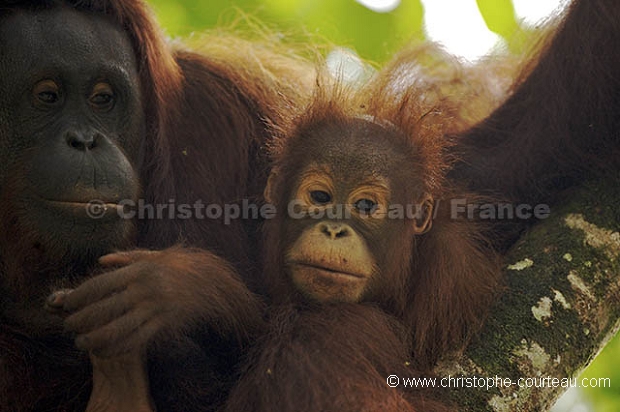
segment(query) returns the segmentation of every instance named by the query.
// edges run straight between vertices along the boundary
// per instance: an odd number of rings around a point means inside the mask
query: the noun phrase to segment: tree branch
[[[436,370],[439,377],[460,377],[509,378],[512,384],[499,388],[469,388],[445,389],[461,410],[476,411],[546,411],[567,388],[561,385],[580,383],[579,379],[569,382],[566,378],[576,378],[620,329],[620,221],[620,213],[616,205],[620,203],[620,188],[617,175],[614,179],[591,183],[570,193],[570,200],[552,210],[552,215],[529,231],[507,255],[505,272],[506,288],[478,340],[471,345],[463,356],[445,360]],[[518,378],[538,378],[537,386],[523,387],[518,385]],[[479,386],[482,381],[469,379],[469,384]],[[558,387],[548,387],[557,378]],[[531,380],[522,383],[535,383]]]

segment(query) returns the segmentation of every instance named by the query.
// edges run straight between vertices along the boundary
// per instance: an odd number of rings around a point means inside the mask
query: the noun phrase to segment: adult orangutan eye
[[[114,93],[111,86],[109,84],[101,82],[101,83],[96,84],[89,99],[91,106],[95,109],[101,111],[107,111],[111,110],[114,104]]]
[[[378,204],[373,201],[369,199],[361,199],[355,203],[355,208],[361,213],[370,214],[374,212],[377,208]]]
[[[324,191],[316,190],[309,193],[312,200],[315,204],[322,205],[329,203],[332,199],[330,194]]]
[[[52,80],[45,80],[36,84],[32,91],[36,103],[48,106],[57,103],[60,99],[60,89],[58,85]]]

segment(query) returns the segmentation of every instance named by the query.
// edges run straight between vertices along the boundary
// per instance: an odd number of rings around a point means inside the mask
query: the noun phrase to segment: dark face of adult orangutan
[[[144,127],[139,79],[133,50],[125,33],[103,19],[64,7],[30,12],[18,11],[6,17],[0,26],[0,166],[0,261],[8,267],[15,262],[36,262],[20,271],[6,270],[7,274],[23,271],[24,277],[4,279],[12,289],[23,292],[14,298],[24,306],[42,308],[41,299],[48,295],[53,286],[79,275],[80,265],[87,265],[103,254],[121,247],[133,238],[134,224],[120,217],[116,210],[120,200],[138,198],[139,184],[134,167],[139,163]],[[53,273],[73,266],[77,273]],[[88,206],[94,200],[99,206]]]

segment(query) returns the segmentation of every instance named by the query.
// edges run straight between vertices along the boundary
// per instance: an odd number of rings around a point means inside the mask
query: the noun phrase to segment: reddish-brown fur
[[[271,320],[272,328],[258,343],[264,350],[252,352],[247,372],[231,394],[226,410],[232,412],[248,411],[351,411],[446,412],[448,408],[421,395],[417,391],[403,387],[389,388],[386,381],[389,374],[408,379],[422,376],[409,364],[410,355],[408,351],[409,333],[397,320],[375,306],[363,304],[332,304],[319,307],[302,308],[291,306],[283,306],[273,311]],[[427,393],[434,391],[428,388]]]
[[[398,56],[370,87],[353,96],[321,86],[311,107],[275,142],[274,153],[280,187],[275,202],[281,205],[289,200],[285,194],[297,179],[292,166],[317,150],[310,141],[299,143],[301,133],[324,124],[346,124],[353,119],[369,116],[379,123],[387,121],[402,130],[422,153],[421,173],[411,184],[423,187],[439,200],[462,198],[474,203],[492,199],[554,204],[560,192],[601,170],[613,170],[617,167],[620,83],[616,74],[620,64],[616,48],[620,41],[620,5],[612,0],[576,0],[541,52],[530,59],[507,101],[482,122],[467,132],[472,120],[482,119],[498,102],[484,85],[469,96],[450,95],[450,90],[473,92],[461,83],[486,73],[464,70],[462,77],[416,77],[416,53],[409,51]],[[503,250],[514,237],[514,228],[522,229],[532,222],[513,222],[509,231],[503,223],[488,225],[465,219],[451,219],[441,207],[429,233],[415,237],[405,229],[399,234],[402,247],[394,252],[393,266],[383,271],[384,293],[368,303],[306,306],[283,270],[282,217],[266,222],[264,243],[266,252],[265,281],[275,303],[285,304],[270,321],[271,333],[267,335],[229,401],[229,410],[329,410],[337,404],[336,410],[430,410],[435,406],[420,405],[405,392],[403,405],[399,394],[388,392],[382,382],[391,371],[399,371],[399,360],[408,353],[414,366],[425,369],[451,348],[461,348],[481,324],[499,288],[499,267],[493,249]],[[383,352],[373,350],[372,330],[381,331]],[[400,334],[387,331],[396,321],[405,331]],[[473,100],[474,114],[463,111],[464,104]]]
[[[168,46],[149,9],[143,0],[4,2],[0,7],[0,20],[16,9],[32,7],[69,7],[104,16],[125,29],[133,44],[141,80],[144,109],[147,121],[143,164],[137,165],[143,197],[148,204],[166,204],[172,199],[178,204],[200,202],[221,204],[240,202],[243,198],[257,199],[267,176],[259,145],[267,136],[267,123],[277,123],[277,107],[300,92],[299,77],[288,74],[296,70],[296,59],[280,57],[268,47],[256,47],[233,37],[211,37],[211,47],[201,55],[185,50],[174,50]],[[235,374],[234,368],[239,350],[262,323],[262,305],[241,280],[237,272],[249,272],[248,236],[241,221],[237,220],[228,225],[212,219],[139,220],[137,240],[125,246],[166,250],[152,255],[136,252],[107,258],[115,267],[136,264],[144,269],[122,281],[144,291],[148,301],[132,303],[157,309],[170,323],[148,324],[141,333],[148,339],[148,367],[153,397],[159,410],[213,410],[222,401]],[[87,353],[77,350],[70,335],[54,327],[41,326],[28,313],[12,309],[32,303],[32,309],[37,309],[53,289],[37,287],[55,277],[73,273],[76,277],[109,270],[104,261],[98,270],[92,257],[78,262],[63,262],[64,250],[55,250],[54,256],[38,256],[30,253],[29,236],[38,229],[31,227],[25,230],[3,234],[0,252],[2,263],[2,317],[0,327],[0,410],[14,412],[40,410],[70,411],[83,410],[90,394],[91,370]],[[90,294],[110,282],[104,273],[86,288]],[[79,329],[80,318],[69,318],[68,325]],[[102,336],[102,349],[115,336]],[[51,287],[78,287],[80,283],[55,285]],[[296,79],[297,84],[288,86],[286,75]],[[123,343],[140,347],[146,343],[128,341]],[[179,243],[201,249],[171,247]],[[14,211],[0,210],[2,217]]]
[[[461,160],[450,175],[453,180],[465,183],[471,190],[482,192],[517,203],[534,204],[544,203],[552,205],[559,203],[558,195],[564,189],[600,175],[601,171],[617,170],[619,157],[620,101],[620,79],[617,74],[620,58],[617,48],[620,43],[620,3],[613,0],[575,0],[567,9],[565,17],[539,47],[541,53],[524,68],[524,75],[513,87],[509,99],[489,117],[461,137],[456,153]],[[500,236],[499,248],[504,249],[511,245],[522,230],[533,222],[516,221],[497,226],[496,235]]]
[[[487,120],[464,136],[455,151],[463,161],[445,178],[451,164],[445,153],[453,148],[454,140],[442,141],[443,134],[462,130],[446,128],[442,120],[455,116],[458,122],[460,111],[423,88],[427,101],[417,104],[421,90],[413,88],[398,98],[389,86],[394,67],[386,69],[383,79],[371,87],[372,100],[326,95],[317,97],[313,110],[298,124],[305,127],[319,120],[338,121],[369,114],[397,125],[423,148],[422,182],[437,200],[468,194],[455,186],[464,180],[472,190],[529,202],[546,201],[546,191],[558,189],[558,178],[588,176],[591,157],[604,164],[618,158],[618,55],[620,8],[614,0],[577,0],[554,40],[546,47],[531,75],[516,87],[511,98]],[[393,281],[374,307],[358,304],[316,308],[283,308],[284,314],[273,317],[273,324],[282,325],[264,338],[264,351],[254,360],[229,403],[233,412],[240,405],[258,407],[275,403],[282,410],[316,410],[316,404],[328,409],[335,405],[350,409],[385,406],[389,410],[411,410],[416,398],[386,390],[384,373],[406,373],[398,367],[412,354],[412,365],[426,367],[450,347],[460,347],[481,322],[480,314],[485,312],[497,286],[495,260],[472,222],[453,221],[440,214],[430,232],[416,239],[404,232],[402,249],[395,251],[395,266],[386,273]],[[263,136],[263,115],[283,127],[287,138],[296,130],[286,127],[287,119],[278,117],[278,87],[291,91],[286,81],[258,83],[259,74],[233,70],[240,55],[210,59],[186,52],[171,53],[144,5],[136,1],[80,1],[78,6],[106,14],[125,27],[134,41],[142,78],[148,123],[147,161],[140,170],[144,192],[148,202],[223,201],[254,195],[266,176],[254,171],[263,167],[252,164]],[[76,350],[72,341],[41,329],[35,338],[27,326],[6,321],[4,312],[0,335],[0,410],[75,410],[84,406],[89,393],[90,370],[87,355]],[[225,348],[203,347],[183,334],[174,333],[177,345],[163,347],[166,354],[150,364],[153,393],[168,410],[209,409],[215,386],[218,354],[227,368]],[[140,221],[138,247],[166,248],[180,241],[213,250],[242,267],[246,261],[245,236],[238,224],[225,228],[217,221]],[[3,277],[22,278],[23,290],[13,292],[29,295],[50,291],[33,291],[29,280],[40,263],[23,253],[14,233],[2,245],[2,255],[16,257],[13,264],[3,262]],[[283,283],[278,259],[268,252],[266,276],[273,297],[280,301],[293,294]],[[156,257],[175,268],[195,263],[172,253]],[[247,327],[259,321],[238,316],[237,309],[230,309],[230,318]],[[267,231],[267,245],[279,249],[277,234]],[[298,397],[289,379],[298,379],[305,397]],[[197,289],[178,279],[172,287]],[[275,363],[281,368],[274,376],[265,371]],[[195,117],[187,115],[203,108]]]
[[[419,203],[421,193],[428,193],[440,204],[454,197],[476,200],[472,196],[452,186],[444,177],[451,164],[445,156],[451,144],[444,134],[462,127],[463,118],[457,115],[459,107],[441,99],[434,84],[412,82],[405,91],[391,86],[394,74],[408,64],[409,51],[365,89],[349,92],[327,80],[318,87],[314,100],[273,145],[276,169],[274,202],[279,212],[275,219],[266,221],[263,241],[265,257],[264,282],[276,308],[283,304],[282,314],[272,317],[270,324],[271,331],[249,360],[249,369],[233,393],[228,410],[289,411],[329,410],[332,406],[339,410],[446,410],[445,406],[436,404],[416,394],[388,388],[384,381],[390,373],[419,377],[415,370],[428,370],[446,350],[461,348],[480,326],[498,289],[499,279],[498,261],[475,223],[451,218],[447,209],[440,207],[430,232],[417,236],[411,219],[403,219],[401,228],[389,235],[397,238],[393,248],[373,287],[372,309],[364,304],[333,304],[317,308],[294,305],[304,301],[285,271],[283,234],[287,203],[291,200],[291,185],[298,180],[296,165],[324,148],[313,146],[312,132],[324,124],[339,125],[337,130],[344,130],[356,119],[372,119],[387,130],[399,130],[394,137],[411,148],[405,173],[412,185],[392,189],[409,204]],[[387,332],[393,325],[399,325],[397,334]],[[408,361],[413,369],[402,367]],[[332,139],[347,139],[336,134]],[[376,333],[377,342],[369,338]]]
[[[393,79],[391,75],[402,62],[396,62],[391,70],[387,69],[374,83],[350,96],[346,92],[319,90],[311,107],[285,135],[284,140],[275,154],[281,182],[290,182],[296,179],[287,171],[299,161],[285,150],[298,136],[318,124],[346,122],[350,118],[369,116],[398,127],[418,154],[412,161],[412,188],[396,188],[407,192],[412,203],[420,199],[412,198],[417,191],[429,193],[440,205],[439,211],[429,232],[415,237],[405,222],[403,232],[393,235],[402,237],[400,250],[393,250],[392,267],[383,270],[385,290],[376,303],[405,322],[415,332],[416,364],[432,364],[438,355],[457,342],[462,342],[481,322],[484,313],[497,286],[497,263],[493,253],[488,250],[476,224],[468,221],[451,219],[447,206],[442,204],[454,198],[476,199],[468,193],[460,192],[446,181],[445,174],[449,169],[449,161],[444,156],[451,142],[443,137],[446,132],[460,126],[461,117],[452,117],[453,111],[459,109],[433,97],[434,89],[426,84],[413,84],[404,92],[389,86]],[[289,287],[283,276],[280,251],[278,219],[266,222],[266,283],[272,286],[272,296],[278,301],[292,295],[281,288]],[[295,154],[312,153],[313,148],[306,146],[313,142],[299,144]],[[424,311],[425,317],[414,315]]]

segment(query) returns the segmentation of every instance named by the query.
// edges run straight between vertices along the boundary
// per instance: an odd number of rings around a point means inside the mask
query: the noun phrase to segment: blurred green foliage
[[[395,11],[387,13],[377,13],[352,0],[211,0],[203,2],[189,1],[151,0],[158,17],[170,35],[183,36],[195,31],[220,25],[227,25],[236,17],[235,8],[257,17],[271,26],[277,22],[276,29],[295,34],[311,34],[337,44],[350,47],[367,59],[379,61],[385,60],[401,45],[412,38],[423,39],[423,7],[419,0],[405,0]]]
[[[519,23],[512,0],[476,0],[478,7],[488,29],[500,36],[504,39],[509,51],[516,54],[520,54],[528,49],[528,42],[537,32],[537,29],[528,27]]]
[[[374,12],[354,0],[213,0],[206,1],[185,0],[149,0],[153,6],[160,22],[170,36],[187,37],[190,33],[220,26],[227,26],[239,16],[238,10],[258,18],[274,30],[303,35],[311,34],[335,44],[353,49],[363,58],[379,62],[385,61],[407,41],[424,39],[424,8],[420,0],[403,0],[395,10],[385,13]],[[592,388],[583,390],[594,403],[597,412],[620,412],[620,336],[617,336],[582,376],[594,378],[611,378],[612,388]],[[512,53],[520,53],[527,48],[533,29],[520,25],[511,0],[476,0],[482,16],[489,30],[503,37]]]
[[[390,12],[380,13],[371,10],[354,0],[215,0],[203,1],[181,0],[150,0],[162,24],[170,36],[186,36],[193,32],[229,24],[237,15],[236,10],[240,10],[258,18],[278,30],[296,34],[310,34],[356,51],[362,58],[378,62],[384,61],[408,41],[424,39],[424,8],[421,0],[401,0],[400,5]],[[520,52],[523,41],[522,36],[515,36],[515,33],[528,32],[522,30],[517,20],[511,0],[476,0],[489,29],[507,39],[510,51]]]
[[[588,368],[583,374],[583,378],[609,378],[611,381],[611,387],[605,388],[589,388],[584,391],[587,396],[593,403],[596,412],[616,412],[620,411],[620,334],[617,334],[615,338],[606,346],[602,352]]]

